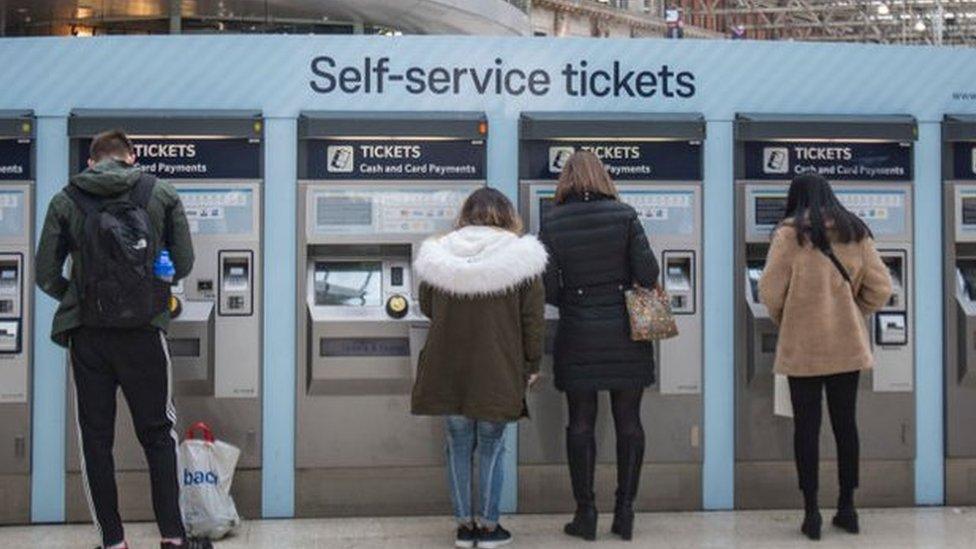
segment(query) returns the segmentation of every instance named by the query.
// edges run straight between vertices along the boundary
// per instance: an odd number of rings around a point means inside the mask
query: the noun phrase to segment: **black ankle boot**
[[[819,510],[808,511],[805,514],[803,523],[801,527],[801,532],[812,540],[820,540],[821,538],[822,518]]]
[[[624,504],[618,503],[615,507],[611,532],[619,536],[626,541],[632,540],[633,534],[634,519],[635,515],[633,509],[632,504]]]
[[[817,540],[821,539],[822,519],[819,508],[816,490],[806,490],[803,492],[805,513],[803,524],[801,526],[801,532],[812,540]]]
[[[834,516],[832,522],[834,526],[846,531],[851,534],[859,534],[859,522],[858,515],[852,504],[850,507],[838,508],[837,512]]]
[[[634,516],[633,503],[637,494],[644,454],[644,433],[642,432],[617,436],[617,468],[618,486],[616,494],[616,502],[611,532],[628,541],[633,537]]]
[[[854,489],[849,487],[842,486],[840,490],[837,507],[837,511],[832,520],[833,525],[852,534],[859,534],[859,524],[858,515],[855,509],[853,499]]]
[[[595,495],[593,490],[596,449],[594,433],[574,434],[567,430],[566,438],[568,463],[570,471],[573,493],[577,506],[573,520],[565,525],[564,532],[568,535],[591,541],[596,539],[597,518],[598,514],[595,505]]]
[[[596,541],[597,511],[594,505],[585,505],[583,506],[578,506],[574,514],[573,520],[564,526],[564,533],[570,536],[581,538],[588,541]]]

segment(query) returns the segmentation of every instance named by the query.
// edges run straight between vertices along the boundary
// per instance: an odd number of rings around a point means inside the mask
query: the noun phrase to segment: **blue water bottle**
[[[164,249],[160,251],[160,252],[154,263],[154,273],[156,277],[167,282],[172,283],[175,275],[175,267],[170,257],[168,250]]]

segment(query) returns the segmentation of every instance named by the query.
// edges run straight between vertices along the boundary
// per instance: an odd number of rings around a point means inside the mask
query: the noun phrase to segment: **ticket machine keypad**
[[[239,252],[223,251],[219,254],[219,289],[220,297],[218,313],[222,315],[229,316],[246,316],[252,314],[252,299],[253,271],[252,266],[253,256],[250,251]],[[202,281],[197,281],[199,285]]]

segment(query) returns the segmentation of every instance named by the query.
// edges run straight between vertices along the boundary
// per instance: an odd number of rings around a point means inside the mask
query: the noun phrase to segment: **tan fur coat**
[[[845,244],[834,242],[833,251],[850,274],[854,292],[829,258],[808,241],[802,246],[798,245],[795,228],[787,221],[775,231],[759,287],[761,300],[780,329],[775,360],[775,373],[793,376],[814,376],[835,374],[870,368],[874,364],[865,317],[881,308],[888,300],[892,291],[890,275],[871,238]]]

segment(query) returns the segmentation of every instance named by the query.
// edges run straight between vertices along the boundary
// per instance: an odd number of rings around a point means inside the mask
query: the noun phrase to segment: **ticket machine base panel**
[[[444,466],[433,467],[424,466],[412,467],[339,468],[298,469],[296,473],[295,500],[297,518],[361,516],[449,515],[453,512]]]
[[[0,439],[4,448],[4,454],[0,459],[0,500],[4,503],[0,508],[0,524],[22,524],[29,521],[30,498],[30,457],[29,440],[30,426],[28,403],[5,403],[0,405]]]
[[[26,524],[30,522],[30,477],[26,474],[2,474],[0,478],[0,495],[3,499],[3,505],[0,509],[0,525]]]
[[[689,511],[702,509],[702,469],[699,463],[644,463],[635,506],[636,511]],[[520,513],[571,513],[575,508],[568,468],[565,464],[519,465],[518,509]],[[611,511],[614,504],[614,492],[616,488],[616,465],[612,463],[596,464],[594,481],[597,509]]]
[[[735,477],[736,493],[735,509],[797,509],[803,506],[802,495],[798,488],[795,465],[793,461],[755,461],[736,463]],[[860,464],[860,485],[855,494],[855,502],[862,507],[902,507],[915,505],[914,482],[914,461],[887,460],[862,460]],[[836,460],[821,460],[819,478],[819,497],[822,508],[835,508],[838,494]]]
[[[118,490],[120,511],[124,522],[155,521],[152,509],[149,474],[145,471],[119,471],[115,474]],[[238,512],[242,519],[260,519],[262,511],[261,497],[261,469],[238,469],[235,473],[231,490],[231,494]],[[66,520],[70,523],[90,523],[92,518],[85,494],[81,474],[77,472],[66,474]]]
[[[964,505],[969,506],[976,505],[976,458],[947,458],[945,472],[946,500],[946,505]]]

